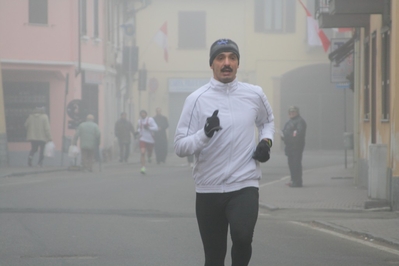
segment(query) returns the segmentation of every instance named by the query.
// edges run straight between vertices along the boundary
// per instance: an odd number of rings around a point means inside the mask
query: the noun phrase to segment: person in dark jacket
[[[120,157],[119,162],[127,162],[129,157],[130,153],[131,135],[134,135],[134,129],[132,124],[127,118],[127,113],[122,111],[120,119],[116,122],[115,127],[115,136],[117,137],[120,151]]]
[[[158,131],[154,131],[154,139],[155,141],[154,146],[154,150],[156,158],[157,164],[160,164],[161,162],[165,163],[168,151],[168,143],[166,129],[167,129],[169,125],[168,120],[166,116],[162,115],[162,111],[160,107],[156,108],[156,115],[153,117],[155,121],[158,126]]]
[[[290,119],[286,123],[283,130],[283,134],[282,139],[285,144],[285,155],[287,156],[289,169],[290,170],[291,180],[287,185],[291,187],[302,187],[303,183],[302,178],[302,155],[304,150],[305,144],[306,128],[307,126],[305,120],[300,116],[299,112],[299,108],[295,106],[290,106],[288,112]]]

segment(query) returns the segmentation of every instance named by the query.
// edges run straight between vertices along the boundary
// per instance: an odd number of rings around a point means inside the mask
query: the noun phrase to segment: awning
[[[356,38],[355,35],[345,43],[335,50],[328,55],[330,61],[334,62],[338,65],[343,61],[351,54],[353,53],[354,49],[354,43]]]

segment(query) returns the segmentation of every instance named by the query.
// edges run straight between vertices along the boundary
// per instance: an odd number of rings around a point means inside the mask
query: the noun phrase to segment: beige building
[[[174,131],[184,100],[188,94],[207,82],[212,75],[209,65],[209,48],[214,41],[220,38],[230,38],[238,44],[241,56],[238,80],[259,85],[262,87],[273,107],[276,119],[276,126],[278,130],[283,126],[287,119],[287,110],[290,105],[298,105],[303,116],[308,122],[307,149],[343,149],[344,113],[345,100],[343,91],[330,82],[330,64],[327,54],[320,45],[309,45],[307,39],[307,23],[306,12],[297,0],[220,0],[216,1],[206,0],[152,0],[150,5],[136,13],[136,41],[139,48],[139,67],[147,69],[147,87],[145,91],[138,91],[138,76],[136,75],[131,99],[134,104],[136,118],[139,109],[147,109],[150,115],[154,115],[155,107],[161,107],[170,120],[169,141],[172,146]],[[164,50],[153,39],[163,24],[167,22],[167,39],[168,61],[164,60]],[[314,10],[314,1],[303,0],[310,10]],[[278,131],[275,138],[275,147],[281,146]],[[352,125],[354,116],[349,113],[347,124]],[[347,103],[353,102],[353,93],[349,93]],[[332,38],[335,34],[333,30],[327,30],[327,34]]]
[[[399,160],[398,150],[399,146],[399,119],[396,108],[399,99],[398,90],[399,81],[397,75],[399,68],[399,2],[395,0],[384,0],[380,1],[366,0],[331,0],[327,1],[316,1],[320,8],[319,19],[321,27],[325,28],[340,27],[349,27],[354,28],[355,35],[351,40],[334,54],[333,60],[338,61],[353,52],[355,64],[353,79],[353,84],[355,92],[354,110],[355,116],[355,132],[354,136],[355,150],[355,177],[357,182],[368,187],[369,198],[388,203],[393,210],[399,209],[399,170],[398,166]]]

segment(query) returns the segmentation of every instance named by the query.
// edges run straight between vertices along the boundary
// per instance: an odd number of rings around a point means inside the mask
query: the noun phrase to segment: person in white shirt
[[[196,199],[196,212],[199,229],[204,249],[206,266],[223,265],[227,249],[227,235],[229,226],[233,245],[231,252],[233,266],[245,266],[249,264],[252,252],[252,244],[253,234],[259,211],[259,181],[262,175],[259,163],[269,161],[274,131],[274,116],[270,105],[261,87],[237,81],[236,75],[239,65],[240,56],[237,44],[229,39],[219,39],[213,43],[210,49],[210,58],[209,63],[214,75],[209,82],[195,91],[187,97],[177,126],[174,141],[174,148],[177,155],[183,157],[191,155],[195,155],[195,161],[192,173],[195,181]],[[256,137],[256,126],[258,130],[258,141]]]
[[[151,163],[152,152],[154,145],[154,140],[153,133],[158,130],[158,126],[153,118],[147,116],[147,112],[144,110],[140,110],[140,118],[138,121],[137,130],[139,134],[139,142],[141,157],[141,167],[140,172],[145,175],[146,171],[146,153],[148,158],[148,162]]]

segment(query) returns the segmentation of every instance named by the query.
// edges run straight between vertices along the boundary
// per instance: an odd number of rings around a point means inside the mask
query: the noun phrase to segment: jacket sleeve
[[[154,131],[158,131],[158,126],[155,121],[151,116],[148,120],[148,125],[149,123],[148,127],[149,125],[149,130]]]
[[[297,135],[298,139],[302,139],[301,140],[305,139],[306,131],[306,124],[305,120],[302,119],[302,118],[298,121],[297,126]]]
[[[266,96],[263,92],[261,88],[260,98],[261,100],[260,105],[255,123],[258,129],[258,131],[259,141],[265,138],[267,138],[273,141],[275,130],[274,121],[274,117],[272,109],[269,102],[268,101]]]
[[[202,150],[208,143],[210,139],[205,134],[204,129],[205,121],[198,121],[198,115],[196,112],[194,104],[187,98],[183,107],[183,109],[179,120],[177,126],[174,139],[174,149],[176,154],[180,157],[184,157],[198,152]]]

